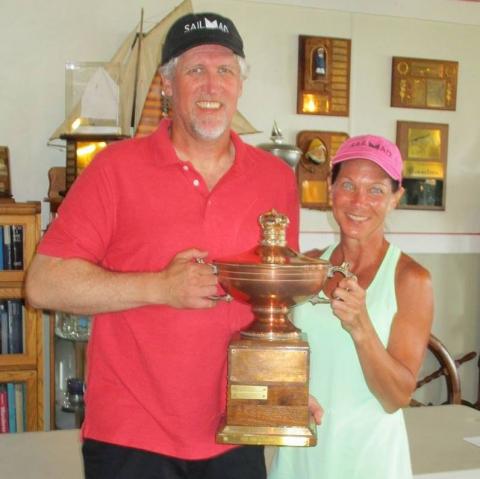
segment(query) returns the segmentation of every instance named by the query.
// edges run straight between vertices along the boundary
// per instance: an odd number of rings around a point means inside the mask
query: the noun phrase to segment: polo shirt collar
[[[178,157],[172,143],[169,132],[172,122],[171,118],[165,118],[161,120],[158,128],[151,136],[158,153],[157,161],[161,162],[162,166],[174,165],[185,162],[182,162]],[[242,174],[247,168],[245,150],[246,146],[237,133],[231,130],[230,135],[235,148],[235,158],[234,163],[229,171],[236,174]]]

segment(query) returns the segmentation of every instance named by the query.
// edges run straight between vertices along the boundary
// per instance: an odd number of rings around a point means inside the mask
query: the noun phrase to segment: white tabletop
[[[463,440],[464,437],[480,437],[480,412],[466,406],[431,406],[405,409],[405,414],[412,458],[412,463],[415,479],[480,479],[480,448]],[[81,456],[81,446],[78,429],[59,431],[10,434],[0,434],[0,478],[29,479],[83,479],[83,470]],[[271,457],[272,449],[268,449],[267,458]]]
[[[23,479],[83,479],[83,466],[81,456],[80,430],[73,430],[60,430],[48,432],[32,432],[5,434],[0,434],[0,478]]]
[[[413,470],[416,478],[435,479],[453,478],[458,479],[480,478],[480,448],[464,440],[465,437],[480,437],[480,411],[466,406],[454,405],[445,405],[443,406],[436,406],[412,408],[405,408],[405,416],[409,438]]]

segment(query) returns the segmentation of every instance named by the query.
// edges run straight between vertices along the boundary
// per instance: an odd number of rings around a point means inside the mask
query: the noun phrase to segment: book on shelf
[[[2,260],[0,265],[0,269],[7,270],[22,270],[24,266],[23,255],[23,225],[4,225],[0,227],[1,251],[1,255]]]
[[[15,391],[16,416],[16,424],[17,432],[25,432],[26,416],[25,385],[24,383],[14,383]]]
[[[23,317],[22,300],[18,299],[7,299],[8,325],[8,331],[9,335],[8,342],[8,353],[13,354],[19,354],[23,353]]]
[[[15,387],[14,383],[7,383],[7,396],[8,412],[9,432],[17,432],[16,421],[16,406]]]
[[[11,225],[11,235],[12,257],[12,269],[17,270],[23,270],[23,226],[19,225]]]
[[[0,383],[0,433],[5,433],[26,432],[26,407],[25,392],[26,388],[24,383],[18,383],[10,382],[8,383]]]
[[[7,299],[0,301],[0,354],[21,354],[24,352],[25,334],[24,335],[25,329],[24,325],[25,319],[25,308],[21,299]]]
[[[8,399],[6,385],[4,384],[0,384],[0,433],[5,433],[9,432],[8,409]]]
[[[6,307],[6,301],[0,301],[0,354],[8,354],[8,313]]]
[[[3,270],[4,268],[4,250],[3,252],[4,236],[3,227],[0,227],[0,270]]]
[[[5,270],[12,270],[12,249],[11,234],[11,230],[10,225],[3,225],[3,265]]]

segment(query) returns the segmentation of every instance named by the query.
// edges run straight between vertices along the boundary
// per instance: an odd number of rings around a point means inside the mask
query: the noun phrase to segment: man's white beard
[[[221,137],[229,127],[225,118],[224,121],[219,124],[215,125],[203,124],[202,122],[193,120],[191,123],[191,126],[194,132],[201,138],[205,140],[215,140]]]

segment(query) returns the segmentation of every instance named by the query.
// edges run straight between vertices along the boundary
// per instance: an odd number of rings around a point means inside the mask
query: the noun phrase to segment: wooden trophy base
[[[298,339],[263,340],[237,337],[230,343],[228,353],[228,390],[226,414],[216,435],[217,442],[233,444],[290,446],[314,446],[316,442],[316,427],[308,408],[309,348],[305,335],[301,334]]]

